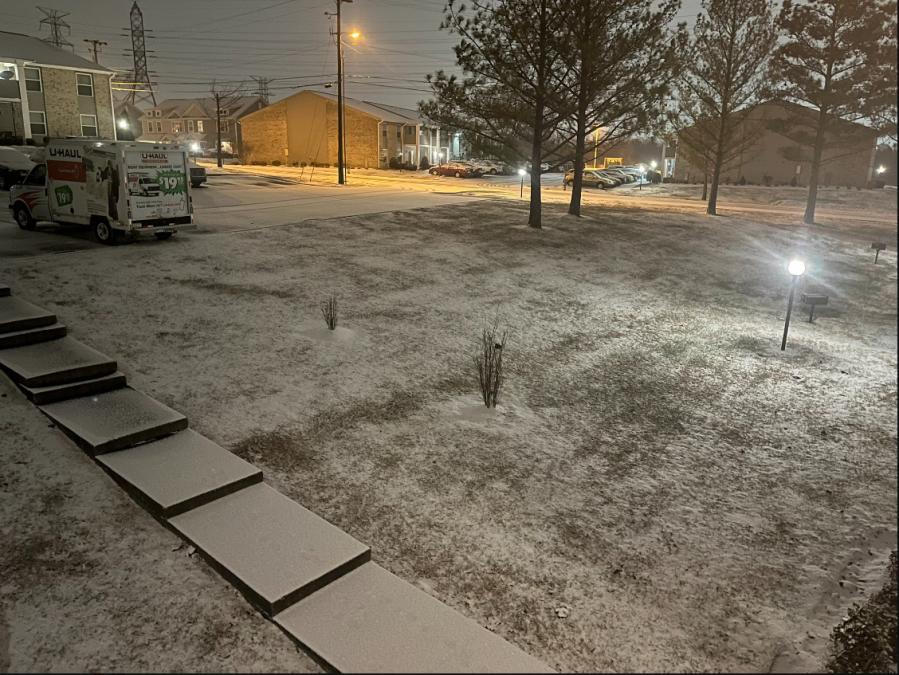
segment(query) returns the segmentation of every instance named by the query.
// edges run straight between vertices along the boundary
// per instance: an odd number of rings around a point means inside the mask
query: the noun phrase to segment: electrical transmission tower
[[[272,81],[268,78],[263,77],[251,76],[253,80],[258,84],[258,89],[252,93],[258,94],[268,105],[270,96],[269,83]]]
[[[57,10],[49,9],[38,7],[39,10],[44,13],[45,17],[38,22],[40,26],[47,25],[50,29],[51,35],[43,40],[59,47],[68,46],[74,50],[74,46],[63,36],[63,28],[65,31],[65,36],[70,35],[71,29],[68,23],[64,21],[64,17],[69,15],[69,13],[61,13]]]
[[[128,95],[126,99],[133,105],[143,102],[151,102],[154,107],[156,105],[155,96],[150,81],[148,70],[143,17],[140,8],[135,0],[130,13],[131,32],[134,66],[132,83],[134,88]]]

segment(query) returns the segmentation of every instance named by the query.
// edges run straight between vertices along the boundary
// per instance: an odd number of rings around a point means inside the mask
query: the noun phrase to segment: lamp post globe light
[[[792,279],[790,291],[781,348],[781,352],[785,350],[786,346],[789,327],[796,286],[799,277],[805,273],[806,269],[805,263],[799,259],[793,259],[788,266],[788,271],[791,275]]]
[[[524,177],[527,173],[525,169],[521,168],[518,171],[518,172],[521,178],[520,198],[524,199],[523,198],[523,195]]]

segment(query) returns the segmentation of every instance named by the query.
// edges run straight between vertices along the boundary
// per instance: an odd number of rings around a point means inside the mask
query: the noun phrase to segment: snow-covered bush
[[[479,386],[484,404],[489,408],[496,407],[504,384],[505,376],[503,368],[503,356],[507,339],[507,332],[499,333],[498,321],[494,321],[493,326],[483,329],[478,351],[474,356]]]

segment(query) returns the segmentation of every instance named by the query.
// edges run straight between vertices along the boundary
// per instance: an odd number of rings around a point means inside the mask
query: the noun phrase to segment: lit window
[[[30,91],[41,92],[42,90],[41,70],[38,68],[33,68],[25,67],[23,69],[24,73],[26,90]]]
[[[82,136],[89,137],[98,137],[97,115],[91,115],[81,114],[80,119]]]
[[[220,131],[223,132],[228,132],[229,130],[229,121],[227,120],[221,120],[220,125]]]
[[[76,73],[77,92],[79,96],[93,97],[93,84],[92,75],[87,73]]]
[[[203,121],[198,119],[197,124],[197,131],[199,132],[203,132],[204,130]]]
[[[182,123],[179,121],[173,121],[172,124],[172,132],[175,133],[181,133],[182,131]]]
[[[46,135],[47,131],[45,113],[38,111],[29,111],[29,118],[32,135]]]

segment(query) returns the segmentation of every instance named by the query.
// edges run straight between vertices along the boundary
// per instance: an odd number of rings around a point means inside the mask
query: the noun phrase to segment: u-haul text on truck
[[[31,229],[38,220],[91,225],[99,242],[112,244],[120,232],[152,232],[161,239],[170,237],[176,230],[195,229],[190,186],[187,148],[181,146],[117,141],[51,140],[46,149],[46,165],[38,165],[24,181],[10,191],[10,206],[20,227]]]

